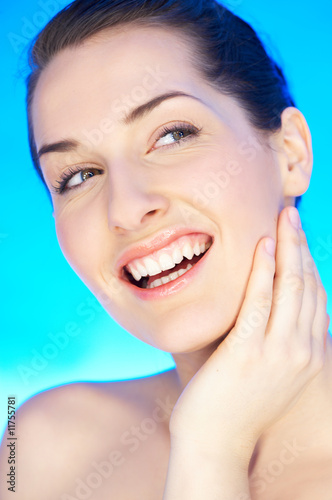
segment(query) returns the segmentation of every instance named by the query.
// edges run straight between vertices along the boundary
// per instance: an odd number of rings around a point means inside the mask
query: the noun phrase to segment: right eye
[[[100,169],[94,168],[83,168],[79,167],[75,169],[71,168],[67,171],[62,174],[60,180],[56,181],[58,185],[56,186],[52,186],[54,191],[59,194],[61,194],[68,190],[70,190],[78,187],[85,182],[90,178],[96,175],[100,175],[103,173]]]

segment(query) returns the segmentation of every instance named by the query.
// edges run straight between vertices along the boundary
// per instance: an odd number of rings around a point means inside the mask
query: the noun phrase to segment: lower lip
[[[172,281],[160,286],[153,288],[149,289],[145,288],[140,288],[130,283],[129,281],[123,280],[125,284],[130,290],[133,293],[142,300],[158,300],[168,297],[177,293],[181,291],[193,281],[198,273],[201,271],[206,261],[210,251],[213,245],[213,242],[211,246],[204,255],[191,269],[181,276]]]

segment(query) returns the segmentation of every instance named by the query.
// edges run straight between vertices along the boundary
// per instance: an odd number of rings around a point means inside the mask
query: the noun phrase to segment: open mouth
[[[143,258],[132,261],[123,267],[123,277],[132,284],[139,288],[150,289],[158,287],[173,281],[187,272],[201,260],[212,244],[212,237],[206,234],[193,234],[183,236],[168,246]]]

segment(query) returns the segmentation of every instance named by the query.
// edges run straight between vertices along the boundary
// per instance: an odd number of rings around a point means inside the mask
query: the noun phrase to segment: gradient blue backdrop
[[[109,380],[143,376],[173,367],[170,355],[158,351],[133,338],[110,319],[69,267],[59,249],[56,241],[51,206],[44,189],[33,170],[28,149],[24,101],[25,97],[24,78],[26,71],[25,47],[29,41],[54,13],[68,3],[63,0],[19,0],[2,4],[0,8],[2,60],[1,97],[1,129],[2,149],[1,154],[0,243],[1,307],[0,324],[0,431],[5,422],[7,395],[15,395],[19,404],[36,393],[59,384],[84,380]],[[281,0],[270,2],[263,0],[230,0],[227,4],[237,13],[253,24],[284,68],[299,107],[306,116],[312,131],[315,155],[314,172],[311,187],[305,196],[300,210],[310,241],[311,249],[328,292],[331,297],[332,277],[331,183],[332,179],[331,159],[331,57],[332,38],[331,34],[332,4],[331,0],[319,0],[314,3],[302,0]],[[69,342],[60,344],[58,334],[64,332]],[[77,335],[69,337],[70,332]]]

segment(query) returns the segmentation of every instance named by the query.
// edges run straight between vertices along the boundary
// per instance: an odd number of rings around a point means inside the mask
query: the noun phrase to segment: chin
[[[204,305],[196,303],[176,310],[172,310],[153,318],[148,318],[147,315],[128,315],[120,317],[113,314],[109,311],[110,315],[127,331],[134,336],[144,342],[160,350],[174,354],[177,353],[187,353],[201,350],[215,344],[217,346],[227,335],[235,323],[236,313],[230,315],[229,310],[224,314],[220,306],[218,310],[211,308],[209,304],[204,309]]]

